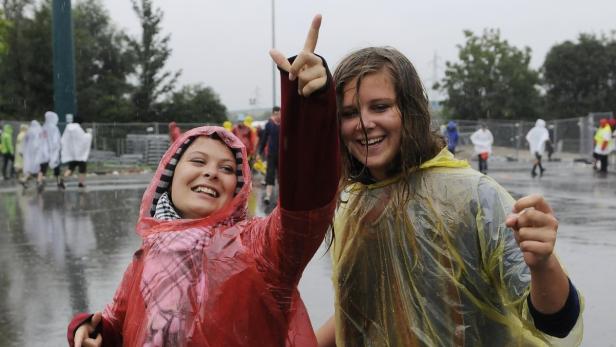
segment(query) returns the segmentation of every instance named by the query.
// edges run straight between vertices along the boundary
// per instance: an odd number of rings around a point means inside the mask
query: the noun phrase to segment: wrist
[[[561,270],[560,264],[553,253],[544,260],[539,262],[533,266],[529,266],[531,273],[531,275],[536,274],[534,275],[539,275],[552,272]]]

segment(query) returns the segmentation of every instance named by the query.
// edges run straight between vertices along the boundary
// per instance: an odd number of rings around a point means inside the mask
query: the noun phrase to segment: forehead
[[[194,140],[190,146],[186,149],[186,154],[188,154],[196,152],[200,152],[208,155],[214,157],[221,159],[227,159],[236,162],[232,152],[230,148],[220,140],[215,139],[205,136],[200,136]]]
[[[395,98],[395,91],[393,82],[390,73],[383,69],[376,72],[370,73],[360,77],[355,77],[345,84],[343,94],[343,104],[349,104],[357,101],[355,99],[357,92],[357,86],[358,78],[362,79],[361,80],[359,91],[359,96],[362,98],[368,98],[372,99],[381,98]]]

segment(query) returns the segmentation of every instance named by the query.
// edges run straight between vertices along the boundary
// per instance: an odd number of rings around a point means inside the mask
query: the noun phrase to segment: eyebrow
[[[205,157],[210,157],[210,155],[204,152],[198,150],[194,150],[187,153],[185,154],[199,154]],[[220,160],[219,161],[223,162],[227,162],[236,163],[236,161],[231,159],[225,158],[216,158]]]

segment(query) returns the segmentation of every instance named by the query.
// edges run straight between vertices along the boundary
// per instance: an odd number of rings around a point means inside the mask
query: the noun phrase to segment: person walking
[[[40,147],[37,152],[38,156],[38,161],[40,168],[37,178],[37,189],[40,193],[44,190],[45,182],[45,175],[50,167],[53,171],[54,177],[56,178],[56,182],[59,189],[64,189],[64,185],[61,177],[60,176],[60,162],[61,140],[61,135],[58,126],[58,116],[55,112],[49,111],[45,113],[45,120],[40,137]]]
[[[24,143],[28,127],[25,123],[20,125],[20,130],[17,136],[16,140],[15,151],[15,155],[14,168],[18,179],[20,180],[23,174],[24,168],[24,161],[23,157],[24,147]]]
[[[447,127],[446,131],[447,143],[448,150],[453,154],[455,155],[456,151],[456,149],[459,139],[459,134],[457,129],[457,125],[455,121],[449,121]]]
[[[273,191],[277,177],[278,163],[279,150],[278,146],[279,142],[279,135],[281,119],[280,116],[280,107],[274,106],[272,109],[272,113],[270,118],[267,123],[263,132],[259,146],[259,154],[263,157],[267,147],[267,153],[266,160],[267,164],[265,181],[266,187],[266,192],[263,201],[266,206],[270,204]]]
[[[612,130],[607,119],[601,119],[599,127],[595,134],[594,139],[595,144],[594,153],[595,157],[600,164],[599,171],[603,173],[607,173],[608,163],[608,156],[611,150],[613,145]]]
[[[533,160],[533,166],[531,171],[531,175],[533,178],[537,176],[536,168],[538,167],[540,171],[538,175],[543,176],[545,169],[542,165],[542,158],[544,154],[546,147],[546,143],[550,140],[548,131],[546,127],[546,122],[542,119],[537,119],[535,126],[527,133],[526,137],[527,143],[528,141],[531,157]]]
[[[11,125],[7,123],[3,127],[3,131],[0,137],[1,141],[0,149],[3,159],[3,177],[5,181],[13,177],[14,168],[13,170],[14,155],[15,153],[13,143],[13,129]]]
[[[493,136],[489,129],[488,130],[486,124],[482,123],[479,129],[471,135],[470,139],[474,146],[474,152],[478,158],[478,169],[482,174],[487,174],[488,166],[487,162],[490,154],[492,153]]]
[[[42,146],[41,141],[41,135],[43,131],[42,127],[37,120],[32,120],[24,138],[24,144],[23,155],[24,161],[23,176],[20,182],[23,186],[24,190],[28,188],[28,182],[31,177],[38,174],[40,170],[39,156],[38,153]]]
[[[64,172],[64,177],[68,177],[74,173],[77,168],[79,172],[78,183],[78,188],[85,188],[85,178],[87,170],[87,163],[92,141],[92,135],[84,131],[80,124],[80,120],[77,116],[74,121],[68,124],[62,135],[61,140],[62,149],[61,154],[61,162],[68,165],[68,169]],[[64,188],[64,183],[62,179],[62,188]]]

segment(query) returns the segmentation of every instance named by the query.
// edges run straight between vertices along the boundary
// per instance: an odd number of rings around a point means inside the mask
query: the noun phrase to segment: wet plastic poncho
[[[459,134],[457,130],[457,126],[456,122],[453,121],[449,121],[447,125],[446,131],[447,141],[448,150],[451,152],[455,154],[455,150],[458,143],[459,138]]]
[[[137,230],[143,241],[141,249],[137,251],[112,302],[103,313],[103,345],[149,346],[316,346],[316,339],[306,310],[296,288],[303,270],[321,243],[332,220],[337,196],[338,172],[338,138],[335,97],[330,77],[327,87],[307,98],[297,95],[297,81],[291,82],[282,72],[282,130],[284,145],[281,149],[279,205],[265,218],[246,219],[246,202],[251,190],[251,177],[245,148],[239,139],[221,127],[203,127],[187,131],[176,141],[162,158],[154,179],[143,196]],[[227,206],[202,219],[163,221],[152,218],[152,206],[161,192],[158,188],[168,174],[173,155],[188,138],[213,133],[217,133],[231,149],[241,149],[242,188]],[[70,341],[77,325],[71,324],[67,333]]]
[[[474,154],[478,154],[485,153],[492,154],[492,145],[494,141],[492,133],[487,129],[479,129],[471,135],[470,139],[474,146]]]
[[[406,178],[399,177],[372,185],[354,185],[343,194],[335,222],[335,236],[332,255],[336,313],[336,346],[541,346],[555,342],[536,330],[529,312],[526,299],[529,294],[530,273],[512,233],[504,224],[506,215],[511,211],[514,201],[510,195],[492,179],[469,168],[466,162],[455,160],[450,152],[445,150]],[[400,203],[403,190],[411,194],[408,203]],[[568,338],[582,338],[579,331],[570,333]]]
[[[49,163],[49,167],[53,169],[60,165],[61,135],[57,125],[58,123],[58,115],[53,112],[49,111],[45,113],[45,121],[41,135],[40,147],[37,153],[39,164],[45,163]]]
[[[30,125],[26,134],[24,141],[24,148],[23,152],[24,162],[24,172],[27,174],[37,174],[40,170],[40,163],[38,160],[38,153],[41,146],[41,135],[43,130],[39,122],[35,120],[33,120]]]
[[[0,136],[0,152],[3,154],[8,154],[13,155],[14,153],[13,138],[13,129],[11,125],[10,124],[6,124],[3,126],[3,130]]]
[[[17,136],[16,140],[15,151],[15,159],[14,166],[16,170],[23,170],[24,164],[23,156],[24,146],[25,139],[28,128],[26,124],[20,124],[20,131]]]
[[[614,140],[612,138],[612,134],[610,125],[606,123],[606,124],[599,128],[595,134],[594,138],[595,144],[594,153],[600,154],[602,155],[606,155],[610,153],[612,149]]]
[[[77,123],[71,123],[66,126],[61,138],[61,163],[67,163],[73,161],[87,161],[89,156],[92,140],[92,135],[84,131],[82,127]]]
[[[543,156],[545,149],[545,145],[548,140],[549,142],[549,134],[546,128],[546,124],[544,120],[538,119],[535,126],[527,133],[526,138],[529,144],[530,151],[531,157],[535,158],[534,157],[536,153]]]

